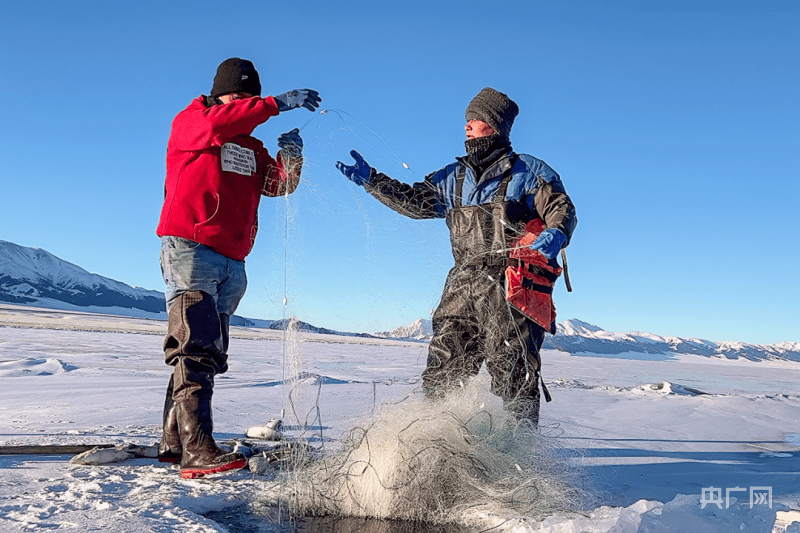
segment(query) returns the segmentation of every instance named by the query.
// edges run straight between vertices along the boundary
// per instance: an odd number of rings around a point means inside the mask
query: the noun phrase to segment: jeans
[[[208,246],[181,237],[165,236],[161,238],[160,260],[163,278],[167,286],[166,295],[166,306],[168,313],[177,296],[189,291],[202,291],[210,295],[214,300],[218,313],[230,317],[235,311],[246,290],[247,282],[244,262],[228,258],[216,252]]]

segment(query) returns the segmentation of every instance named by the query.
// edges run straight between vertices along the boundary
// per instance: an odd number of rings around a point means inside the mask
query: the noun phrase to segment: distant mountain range
[[[665,337],[649,333],[634,332],[628,333],[620,333],[608,332],[594,325],[573,318],[557,324],[557,335],[546,337],[544,347],[581,355],[602,355],[641,359],[666,359],[681,354],[691,354],[717,358],[735,359],[742,358],[754,361],[769,360],[787,360],[800,362],[800,342],[784,342],[767,345],[759,345],[740,342],[716,342],[699,339],[687,339],[669,336]]]
[[[89,309],[102,308],[107,312],[132,316],[166,315],[163,292],[132,287],[124,283],[89,272],[42,249],[25,247],[0,239],[0,301],[18,304],[34,304],[46,307],[71,307]]]
[[[75,264],[65,261],[42,249],[22,246],[0,239],[0,302],[70,310],[74,310],[161,319],[167,319],[164,292],[139,288],[96,274],[90,273]],[[252,319],[234,315],[231,319],[231,324],[236,326],[283,330],[289,326],[296,331],[352,336],[373,337],[369,334],[341,332],[314,326],[296,319],[274,320]]]
[[[388,332],[381,332],[374,334],[379,337],[403,339],[410,340],[429,341],[433,334],[432,321],[420,318],[408,325],[398,327]]]
[[[231,326],[249,327],[276,330],[285,330],[288,328],[294,331],[299,331],[312,333],[336,335],[369,338],[374,338],[377,336],[364,333],[359,333],[343,332],[315,326],[295,318],[275,320],[254,319],[242,317],[234,315],[231,320]]]
[[[42,249],[25,247],[0,239],[0,302],[52,308],[165,319],[164,294],[158,291],[132,287],[124,283],[89,272]],[[768,345],[758,345],[739,342],[715,342],[699,339],[686,339],[638,332],[624,333],[608,332],[594,325],[573,318],[557,324],[557,335],[546,337],[544,347],[578,355],[664,360],[684,353],[716,358],[736,359],[741,358],[755,361],[772,360],[786,360],[800,362],[800,342],[785,342]],[[419,319],[409,325],[374,334],[341,332],[314,326],[296,319],[278,320],[253,319],[234,315],[230,323],[235,326],[282,330],[288,326],[299,331],[348,336],[389,338],[425,342],[430,340],[433,334],[431,320]]]
[[[594,325],[575,319],[569,319],[557,325],[556,335],[546,335],[543,347],[579,355],[596,356],[611,356],[635,359],[667,360],[680,354],[732,359],[742,358],[755,361],[766,360],[787,360],[800,362],[800,342],[785,342],[768,345],[758,345],[739,342],[716,342],[699,339],[685,339],[677,337],[666,337],[642,332],[622,333],[608,332]],[[388,332],[375,333],[376,336],[421,341],[430,341],[433,332],[430,320],[419,319],[408,326],[402,326]]]

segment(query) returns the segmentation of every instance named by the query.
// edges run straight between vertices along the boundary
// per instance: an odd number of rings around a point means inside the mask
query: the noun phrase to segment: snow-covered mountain
[[[638,332],[625,333],[609,332],[597,326],[575,319],[569,319],[557,325],[556,336],[546,335],[543,349],[553,349],[568,353],[601,356],[615,356],[634,359],[664,359],[680,354],[691,354],[717,358],[736,359],[741,358],[754,361],[771,360],[786,360],[800,362],[800,342],[785,342],[767,345],[760,345],[737,342],[716,342],[699,339],[689,339]],[[388,332],[375,333],[376,336],[409,340],[429,341],[433,334],[430,320],[419,319],[409,325],[396,328]]]
[[[388,338],[392,338],[410,340],[418,340],[427,341],[431,338],[433,331],[431,320],[421,318],[406,326],[400,326],[388,332],[383,332],[375,333],[375,336]]]
[[[558,324],[556,336],[546,336],[545,347],[571,353],[586,353],[612,355],[629,354],[634,358],[638,353],[643,359],[649,355],[672,354],[694,354],[709,357],[733,359],[742,358],[755,361],[776,359],[796,361],[800,362],[800,342],[784,342],[767,345],[759,345],[740,342],[716,342],[700,339],[687,339],[671,336],[661,336],[650,333],[635,332],[627,333],[608,332],[594,325],[574,319],[570,319]]]
[[[133,287],[121,282],[96,274],[91,273],[76,265],[63,260],[43,249],[26,247],[0,239],[0,302],[41,307],[163,319],[167,318],[163,292]],[[293,330],[317,333],[365,337],[373,337],[369,334],[340,332],[314,326],[295,318],[283,320],[254,319],[233,315],[230,323],[235,326],[282,330],[290,326]]]
[[[0,239],[0,301],[18,304],[39,305],[43,307],[92,308],[107,308],[108,312],[135,316],[166,315],[164,308],[164,294],[158,291],[132,287],[124,283],[89,272],[42,249],[22,246]]]

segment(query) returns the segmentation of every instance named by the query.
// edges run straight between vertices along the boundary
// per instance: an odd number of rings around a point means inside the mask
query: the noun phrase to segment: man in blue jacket
[[[449,272],[441,301],[433,316],[433,338],[430,344],[427,365],[422,377],[425,395],[433,399],[440,398],[466,378],[476,375],[485,361],[492,380],[491,390],[518,419],[538,425],[539,407],[540,351],[546,331],[555,332],[552,286],[560,270],[554,258],[568,244],[577,222],[574,205],[567,194],[558,174],[544,162],[530,155],[514,153],[509,136],[519,107],[506,95],[487,86],[470,103],[465,112],[466,155],[412,185],[394,180],[370,167],[357,151],[352,151],[354,166],[337,162],[337,167],[345,176],[396,212],[415,219],[445,218],[449,229],[455,265]],[[521,243],[541,254],[543,268],[525,264],[527,280],[520,289],[536,295],[524,300],[529,306],[517,306],[508,300],[507,269],[515,261],[518,268],[523,263],[509,258],[509,249],[519,249]]]

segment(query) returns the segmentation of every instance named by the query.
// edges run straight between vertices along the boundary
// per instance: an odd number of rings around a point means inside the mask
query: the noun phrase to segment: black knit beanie
[[[261,86],[259,76],[252,62],[248,60],[237,58],[229,58],[222,62],[219,66],[216,73],[210,95],[212,97],[217,97],[236,92],[243,92],[256,96],[260,96],[261,92]]]
[[[486,87],[479,92],[468,105],[465,115],[467,121],[472,120],[478,120],[487,123],[498,134],[507,139],[509,138],[510,133],[515,117],[519,114],[519,109],[516,103],[511,100],[507,95],[489,87]]]

